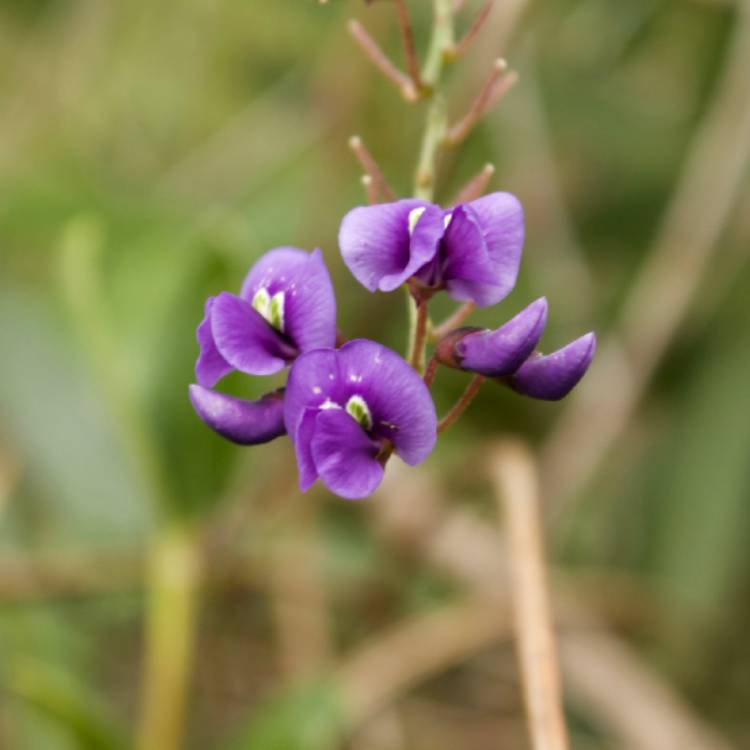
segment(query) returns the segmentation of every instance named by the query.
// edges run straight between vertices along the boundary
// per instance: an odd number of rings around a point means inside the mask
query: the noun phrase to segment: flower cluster
[[[426,377],[400,356],[375,341],[359,339],[338,343],[334,290],[320,250],[311,253],[287,247],[270,250],[251,268],[238,295],[224,292],[207,300],[204,317],[197,330],[200,352],[196,365],[197,384],[190,385],[190,400],[201,419],[221,436],[240,444],[260,444],[288,433],[296,452],[301,490],[306,490],[318,479],[339,496],[356,500],[372,493],[381,481],[386,463],[394,452],[410,465],[420,464],[433,449],[440,428],[428,386],[439,364],[468,371],[508,386],[521,394],[550,401],[564,397],[583,376],[594,354],[595,336],[591,332],[549,355],[536,352],[547,318],[547,300],[539,299],[496,330],[457,328],[446,332],[437,343]],[[368,290],[390,292],[406,284],[419,306],[442,289],[456,300],[485,308],[505,298],[516,284],[525,228],[521,204],[513,195],[497,192],[445,210],[425,201],[411,199],[354,208],[343,218],[338,240],[343,260],[356,279]],[[274,391],[255,401],[246,401],[212,389],[231,370],[258,376],[270,375],[290,366],[286,388]]]

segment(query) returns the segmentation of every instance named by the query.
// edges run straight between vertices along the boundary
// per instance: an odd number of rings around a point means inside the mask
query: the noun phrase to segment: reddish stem
[[[463,413],[477,394],[482,384],[486,378],[482,375],[477,374],[472,379],[463,394],[450,410],[439,422],[437,426],[437,432],[442,433],[455,423]]]
[[[496,0],[487,0],[479,14],[462,39],[457,43],[452,51],[452,55],[454,59],[462,56],[473,42],[479,33],[481,29],[487,20]]]
[[[476,304],[472,301],[468,301],[459,306],[455,312],[442,323],[433,329],[432,334],[432,340],[438,341],[453,330],[461,326],[462,324],[476,308]]]
[[[419,96],[413,82],[409,77],[396,67],[376,42],[359,22],[352,19],[349,24],[349,31],[367,56],[385,76],[395,84],[401,91],[403,96],[409,101],[415,101]]]
[[[396,5],[404,49],[407,67],[409,74],[416,89],[418,90],[422,88],[422,83],[421,76],[415,50],[413,32],[407,8],[404,0],[396,0]]]
[[[495,62],[482,88],[466,114],[460,121],[448,129],[445,140],[449,144],[454,146],[463,141],[487,111],[499,101],[502,97],[517,81],[516,73],[507,73],[507,62],[499,57]]]
[[[368,176],[371,178],[373,189],[380,195],[382,200],[391,201],[396,200],[396,195],[394,191],[388,183],[374,158],[364,144],[359,136],[355,135],[349,139],[349,146]]]

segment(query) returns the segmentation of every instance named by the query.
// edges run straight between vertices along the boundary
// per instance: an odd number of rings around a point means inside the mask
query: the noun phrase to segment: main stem
[[[431,91],[431,101],[428,109],[420,153],[415,173],[413,193],[415,197],[428,201],[433,201],[435,187],[437,162],[440,150],[444,142],[448,126],[444,99],[440,85],[444,64],[454,44],[453,11],[452,0],[434,0],[434,20],[430,46],[422,73],[422,79],[427,90]],[[424,349],[426,341],[425,332],[428,318],[426,301],[420,303],[409,297],[410,333],[409,349],[411,362],[420,373],[424,362]],[[424,328],[420,332],[420,325]]]

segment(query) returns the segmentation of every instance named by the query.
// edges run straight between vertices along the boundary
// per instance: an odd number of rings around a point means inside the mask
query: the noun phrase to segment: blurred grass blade
[[[90,691],[71,675],[42,662],[18,657],[11,663],[5,687],[10,693],[23,700],[63,727],[81,750],[126,750],[129,744],[124,732],[109,715],[108,708]]]
[[[65,227],[62,238],[60,275],[63,294],[73,315],[77,329],[98,377],[130,461],[142,480],[145,491],[156,508],[166,506],[169,495],[168,485],[160,462],[158,449],[135,396],[133,385],[124,367],[111,330],[107,324],[108,315],[103,293],[100,266],[104,240],[102,227],[94,217],[80,216],[70,221]]]

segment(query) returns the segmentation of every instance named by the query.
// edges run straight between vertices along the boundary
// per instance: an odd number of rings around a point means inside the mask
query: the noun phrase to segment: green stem
[[[416,169],[413,193],[415,197],[428,201],[433,200],[435,190],[436,170],[439,153],[445,141],[448,124],[444,98],[440,86],[443,67],[454,44],[454,33],[452,0],[434,0],[434,20],[430,46],[422,73],[422,79],[427,89],[432,92],[432,98],[427,112],[425,128]],[[426,303],[421,315],[416,302],[408,297],[410,327],[409,350],[412,361],[420,371],[424,361],[424,349],[426,342],[424,331],[428,325]]]
[[[165,526],[154,543],[148,572],[149,588],[146,629],[146,659],[138,743],[139,750],[178,750],[182,745],[186,699],[196,630],[197,594],[201,563],[197,536],[194,531],[184,526]]]
[[[414,303],[416,310],[416,321],[413,330],[414,333],[410,358],[410,362],[413,368],[422,375],[424,367],[425,350],[427,327],[428,312],[427,307],[427,298],[423,297]]]

